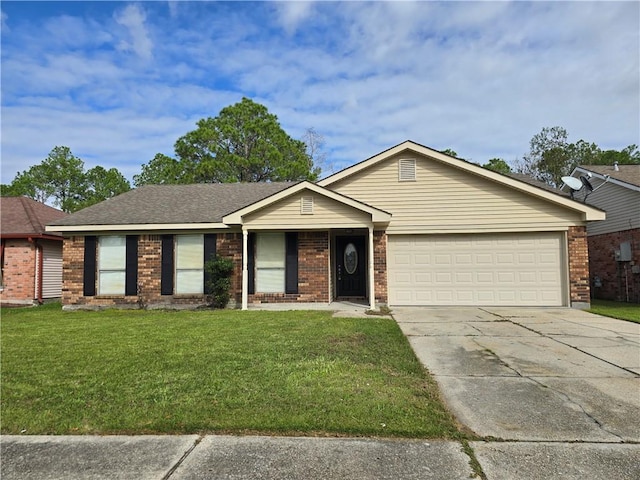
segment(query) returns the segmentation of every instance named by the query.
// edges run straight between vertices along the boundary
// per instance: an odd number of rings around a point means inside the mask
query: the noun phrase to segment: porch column
[[[376,305],[375,296],[375,289],[374,266],[374,241],[373,237],[374,233],[373,225],[369,225],[369,256],[368,254],[369,261],[369,285],[370,307],[371,310],[375,310]]]
[[[248,310],[248,230],[243,227],[242,265],[242,310]]]

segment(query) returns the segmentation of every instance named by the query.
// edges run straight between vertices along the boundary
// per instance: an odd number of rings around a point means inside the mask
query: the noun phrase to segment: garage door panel
[[[561,233],[522,233],[518,234],[502,234],[389,236],[388,251],[389,302],[393,305],[510,305],[535,306],[561,306],[563,302],[563,289]]]

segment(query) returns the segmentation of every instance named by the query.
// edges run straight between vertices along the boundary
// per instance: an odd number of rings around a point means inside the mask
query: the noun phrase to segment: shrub
[[[232,260],[221,256],[217,256],[205,263],[205,270],[207,277],[206,284],[208,303],[214,308],[225,308],[229,301],[230,297],[231,277],[234,267]]]

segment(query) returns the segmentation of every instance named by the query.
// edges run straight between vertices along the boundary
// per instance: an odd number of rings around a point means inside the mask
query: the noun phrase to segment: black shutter
[[[285,235],[285,246],[286,250],[285,259],[285,293],[290,294],[298,294],[298,236],[297,232],[287,232]]]
[[[210,260],[215,259],[216,253],[216,234],[204,234],[204,266]],[[205,268],[204,273],[204,294],[211,294],[211,289],[208,284],[211,280],[211,275]]]
[[[161,295],[173,295],[174,268],[174,248],[173,235],[162,235],[161,270]]]
[[[95,296],[96,292],[96,236],[86,236],[84,243],[84,263],[83,286],[83,296]]]
[[[138,267],[138,236],[132,235],[128,235],[126,238],[126,256],[125,291],[125,295],[137,295]]]
[[[247,247],[248,253],[247,261],[248,275],[248,294],[255,294],[255,245],[256,241],[255,237],[255,233],[249,233],[247,241],[248,243]]]

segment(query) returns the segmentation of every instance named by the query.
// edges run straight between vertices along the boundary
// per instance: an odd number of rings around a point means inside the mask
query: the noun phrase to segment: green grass
[[[62,312],[58,304],[38,308],[2,309],[1,406],[2,434],[263,433],[281,435],[342,435],[429,438],[462,438],[451,415],[443,408],[435,384],[412,353],[409,344],[393,320],[376,317],[360,319],[332,318],[330,312],[140,311]]]
[[[591,301],[591,307],[588,312],[624,320],[640,323],[640,305],[638,304],[601,300],[594,300]]]

